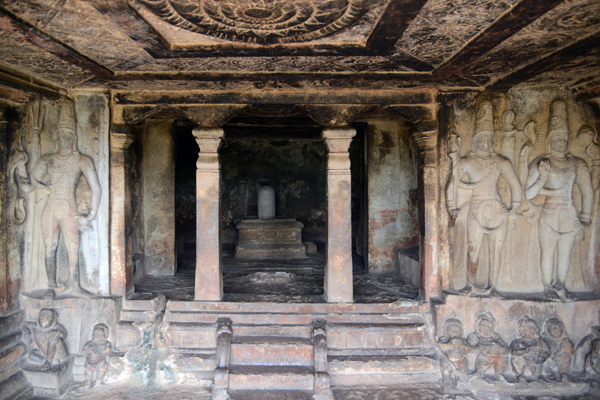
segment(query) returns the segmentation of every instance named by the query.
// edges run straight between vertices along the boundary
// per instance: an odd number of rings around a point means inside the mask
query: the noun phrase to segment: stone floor
[[[159,400],[167,399],[174,400],[210,399],[210,392],[202,388],[190,385],[182,385],[163,387],[130,388],[123,386],[104,385],[93,388],[71,387],[60,399],[67,400]],[[366,389],[362,388],[346,389],[332,389],[336,400],[492,400],[491,396],[483,398],[467,394],[443,394],[441,388],[427,387],[405,387],[401,388],[378,388]],[[311,400],[312,396],[308,393],[281,391],[250,391],[244,392],[231,393],[231,400]],[[546,396],[504,396],[500,395],[492,398],[496,400],[600,400],[600,392],[586,395],[573,397],[555,396],[550,397]],[[35,398],[32,400],[42,400],[42,398]]]
[[[236,260],[231,249],[225,248],[223,252],[224,295],[223,301],[234,302],[324,303],[323,290],[325,258],[322,249],[304,259],[246,260]],[[418,294],[418,288],[402,280],[395,274],[367,274],[362,257],[354,254],[353,260],[354,278],[354,302],[359,303],[383,303],[392,302],[402,299],[415,299]],[[188,248],[178,259],[178,271],[174,277],[147,276],[135,284],[135,294],[129,299],[142,300],[151,299],[161,292],[170,300],[178,300],[182,301],[193,300],[194,292],[195,251]]]

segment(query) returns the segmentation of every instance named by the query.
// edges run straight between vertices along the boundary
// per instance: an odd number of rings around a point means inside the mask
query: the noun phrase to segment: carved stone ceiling
[[[600,0],[222,0],[0,0],[0,78],[21,80],[52,88],[73,89],[85,88],[170,90],[254,86],[391,88],[436,87],[451,90],[480,90],[541,83],[562,84],[580,91],[597,87],[600,74]]]

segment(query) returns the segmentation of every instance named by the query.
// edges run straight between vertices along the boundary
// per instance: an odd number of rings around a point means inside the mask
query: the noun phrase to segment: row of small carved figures
[[[533,381],[544,380],[548,381],[569,380],[600,380],[600,326],[592,327],[592,333],[580,340],[576,347],[567,336],[564,323],[556,317],[549,317],[544,324],[544,330],[541,334],[537,324],[530,316],[526,315],[519,319],[517,326],[518,337],[508,345],[495,331],[495,320],[491,313],[485,312],[476,317],[474,331],[464,339],[462,322],[456,318],[446,319],[444,326],[444,335],[437,339],[447,359],[442,362],[444,375],[454,383],[468,374],[475,374],[482,378],[497,379],[502,375],[506,381]]]
[[[58,322],[56,309],[45,308],[40,310],[37,323],[26,323],[22,328],[24,340],[28,347],[28,351],[26,359],[28,364],[35,369],[42,371],[52,371],[54,366],[69,362],[71,358],[65,342],[67,331],[63,325]],[[108,367],[108,358],[111,352],[111,344],[108,340],[109,332],[108,326],[103,323],[98,323],[93,327],[91,340],[85,344],[80,355],[85,361],[85,373],[86,383],[92,388],[96,382],[104,383],[105,378]]]

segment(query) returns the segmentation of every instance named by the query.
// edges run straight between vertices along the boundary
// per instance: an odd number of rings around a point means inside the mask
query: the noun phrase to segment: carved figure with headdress
[[[532,199],[538,196],[545,196],[538,224],[538,232],[541,255],[540,262],[543,282],[547,296],[566,298],[565,282],[569,268],[571,252],[577,233],[591,224],[591,216],[593,201],[593,191],[589,169],[584,161],[568,153],[569,129],[566,103],[562,101],[554,101],[551,105],[549,124],[546,140],[546,154],[536,159],[530,164],[525,194],[527,199]],[[582,200],[581,214],[578,214],[573,202],[573,186],[578,185]]]
[[[468,286],[489,291],[495,287],[499,271],[502,249],[506,235],[509,210],[501,201],[497,186],[500,176],[509,184],[511,196],[511,210],[517,209],[521,201],[521,186],[511,163],[507,158],[497,155],[492,149],[492,140],[494,133],[492,103],[484,100],[478,107],[471,151],[463,158],[454,157],[453,169],[448,181],[446,192],[447,206],[450,214],[455,220],[453,259],[453,284],[456,291]],[[484,247],[487,247],[488,259],[486,263],[481,263]],[[485,271],[480,271],[482,265],[486,265]],[[488,246],[483,246],[485,238]],[[478,275],[482,275],[484,279],[478,279]]]
[[[35,215],[43,243],[44,251],[44,263],[47,276],[47,286],[69,294],[86,294],[80,286],[79,277],[79,258],[80,230],[91,229],[90,221],[96,217],[101,197],[101,190],[93,159],[78,152],[77,141],[75,107],[74,102],[65,100],[61,104],[57,128],[53,135],[55,146],[54,152],[40,156],[40,136],[43,120],[43,109],[38,106],[31,109],[35,115],[31,118],[36,121],[26,159],[28,167],[24,169],[22,160],[15,169],[17,180],[21,187],[39,191],[37,199],[45,199],[42,210]],[[63,286],[57,281],[57,254],[61,236],[65,245],[69,275],[69,282]],[[86,179],[91,191],[91,203],[84,209],[79,207],[76,196],[76,189],[82,174]]]

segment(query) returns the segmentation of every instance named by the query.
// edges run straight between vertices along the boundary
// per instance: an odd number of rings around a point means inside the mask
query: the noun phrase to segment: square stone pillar
[[[411,130],[419,149],[418,199],[419,203],[419,243],[420,253],[419,258],[421,267],[420,284],[420,296],[427,301],[441,296],[441,277],[439,265],[439,248],[440,228],[439,223],[440,197],[438,127],[438,120],[426,120],[418,123]]]
[[[197,128],[192,131],[200,149],[197,165],[196,186],[196,261],[195,284],[195,300],[212,301],[221,301],[223,293],[220,233],[220,164],[217,152],[224,134],[223,128]]]
[[[145,132],[141,138],[142,144],[142,169],[143,191],[144,231],[144,270],[147,275],[156,275],[173,276],[176,271],[177,262],[175,244],[175,144],[172,131],[173,120],[167,119],[145,120]]]
[[[111,206],[110,219],[110,291],[112,295],[125,296],[133,289],[133,267],[131,242],[128,238],[127,226],[130,222],[131,208],[131,194],[127,183],[128,169],[128,148],[134,140],[135,136],[131,134],[112,131],[110,138],[110,202]]]
[[[356,135],[356,130],[349,128],[327,128],[322,131],[322,137],[325,141],[328,151],[327,174],[327,200],[328,204],[327,225],[326,260],[324,289],[327,301],[336,303],[353,301],[352,247],[351,208],[351,187],[350,160],[348,151],[352,138]]]

